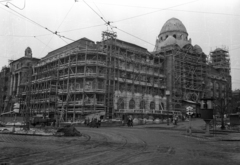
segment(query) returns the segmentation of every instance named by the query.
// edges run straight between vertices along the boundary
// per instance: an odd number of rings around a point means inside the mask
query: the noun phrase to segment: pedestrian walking
[[[129,126],[133,127],[133,121],[132,116],[129,116],[128,121],[128,127],[131,127]]]

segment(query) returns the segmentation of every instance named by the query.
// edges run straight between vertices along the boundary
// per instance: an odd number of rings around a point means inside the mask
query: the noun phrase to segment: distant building
[[[16,60],[11,61],[9,65],[10,69],[10,76],[9,87],[8,100],[6,100],[7,104],[11,104],[11,105],[16,102],[19,102],[20,91],[20,87],[21,85],[25,85],[28,77],[26,73],[30,70],[32,70],[32,66],[37,64],[36,63],[40,60],[37,58],[33,58],[32,55],[32,51],[30,47],[26,48],[24,57],[22,57]],[[8,111],[11,111],[11,106],[7,106],[9,107]]]
[[[10,64],[11,78],[10,91],[10,95],[14,96],[14,97],[18,95],[19,93],[20,85],[25,83],[26,81],[27,76],[26,75],[27,71],[32,68],[32,66],[36,64],[39,60],[38,58],[33,58],[32,56],[32,52],[30,48],[28,46],[25,51],[25,56],[11,62]]]
[[[238,89],[239,90],[234,90],[232,93],[232,101],[231,99],[232,106],[231,104],[232,113],[240,113],[240,90]]]
[[[8,100],[8,96],[10,87],[10,68],[6,66],[2,67],[2,69],[0,73],[0,114],[4,112],[8,107],[6,107],[6,101]]]
[[[232,96],[232,87],[231,74],[230,59],[228,50],[225,48],[216,48],[214,51],[210,52],[210,58],[209,62],[207,66],[207,71],[206,86],[205,90],[206,92],[206,96],[214,98],[215,110],[216,113],[220,113],[221,109],[222,110],[226,111],[223,113],[231,113],[231,105],[230,107]]]

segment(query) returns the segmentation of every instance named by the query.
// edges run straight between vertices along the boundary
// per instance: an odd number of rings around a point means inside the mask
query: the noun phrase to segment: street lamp
[[[167,125],[169,125],[169,100],[170,92],[171,91],[167,90],[166,89],[165,94],[167,98]]]

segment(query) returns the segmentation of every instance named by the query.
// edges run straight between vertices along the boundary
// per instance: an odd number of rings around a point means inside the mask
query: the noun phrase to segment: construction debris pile
[[[82,134],[73,126],[71,125],[67,125],[63,127],[59,129],[58,129],[55,135],[58,136],[82,136]]]

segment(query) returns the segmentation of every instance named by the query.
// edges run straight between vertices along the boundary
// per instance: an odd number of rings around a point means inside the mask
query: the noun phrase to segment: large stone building
[[[200,99],[204,97],[212,97],[216,100],[224,100],[227,106],[230,96],[231,87],[230,64],[228,53],[225,49],[217,49],[210,54],[210,61],[199,45],[192,45],[185,27],[181,21],[173,17],[164,24],[158,36],[154,51],[150,52],[146,49],[138,45],[117,39],[115,33],[111,32],[103,32],[103,37],[102,41],[96,43],[86,38],[83,38],[49,53],[40,60],[26,57],[12,62],[10,66],[12,74],[11,83],[11,95],[21,95],[21,109],[24,110],[28,104],[32,114],[42,114],[53,116],[60,114],[61,118],[67,120],[72,119],[74,120],[80,116],[86,114],[100,112],[106,112],[107,116],[111,117],[115,114],[124,113],[151,114],[158,113],[162,110],[180,111],[185,112],[186,106],[192,105],[198,115]],[[25,85],[22,91],[20,89],[23,71],[24,68],[19,67],[22,63],[24,58],[24,66],[28,66],[28,59],[33,63],[31,83],[25,81]],[[166,91],[170,94],[166,96]],[[217,108],[217,101],[215,101],[216,106]]]
[[[4,101],[5,103],[4,108],[4,112],[9,112],[13,110],[13,106],[15,102],[16,103],[20,101],[19,99],[21,96],[21,86],[25,86],[28,78],[29,78],[28,73],[29,72],[31,72],[32,68],[33,65],[37,65],[35,64],[40,60],[32,57],[32,52],[30,48],[29,47],[25,49],[25,53],[24,57],[22,57],[16,60],[10,60],[9,67],[5,68],[8,69],[8,73],[7,77],[9,78],[4,79],[9,81],[5,82],[6,84],[7,82],[7,91],[4,96]]]
[[[232,112],[231,108],[232,106],[230,105],[232,101],[232,87],[230,63],[230,59],[228,50],[225,48],[216,48],[214,51],[210,52],[210,58],[209,62],[207,66],[207,72],[206,85],[205,87],[207,96],[210,97],[214,98],[215,108],[215,113],[219,114],[221,113],[225,114],[226,113],[230,113]]]
[[[6,103],[8,99],[9,92],[10,86],[10,68],[6,66],[5,66],[3,67],[2,68],[2,69],[0,73],[0,114],[6,112],[8,108]]]
[[[31,48],[27,47],[25,51],[25,56],[22,57],[18,59],[13,61],[9,64],[10,66],[11,77],[10,88],[10,95],[14,97],[18,96],[20,93],[19,94],[20,88],[20,86],[25,84],[27,80],[27,73],[32,67],[32,66],[36,65],[36,63],[40,60],[37,58],[33,58],[32,56],[32,52]]]
[[[60,111],[64,112],[66,121],[72,117],[74,121],[79,115],[106,111],[110,118],[116,112],[124,111],[139,112],[143,112],[151,110],[164,110],[166,105],[166,100],[164,96],[165,88],[165,79],[163,67],[164,59],[163,55],[154,55],[150,53],[146,49],[131,43],[112,38],[106,38],[101,42],[95,43],[88,39],[84,38],[77,41],[51,52],[46,56],[40,60],[36,66],[34,66],[31,93],[31,109],[33,114],[41,113],[53,115]],[[26,85],[26,90],[22,92],[23,100],[26,100],[28,88]],[[111,33],[105,33],[107,36]]]
[[[232,113],[239,113],[240,115],[240,90],[238,89],[239,90],[234,90],[232,93],[232,101],[230,102],[232,102],[231,106],[232,110]]]
[[[160,32],[156,41],[155,52],[153,53],[164,55],[165,59],[165,66],[167,81],[167,88],[170,92],[169,101],[169,109],[175,111],[179,110],[184,112],[187,106],[191,105],[195,109],[197,114],[199,113],[199,105],[201,98],[205,97],[214,98],[215,108],[221,109],[218,104],[220,100],[224,100],[226,107],[229,103],[229,99],[231,96],[231,86],[230,63],[229,55],[227,50],[219,48],[212,52],[210,52],[210,60],[207,59],[207,55],[203,52],[200,46],[191,44],[191,39],[188,39],[188,34],[186,29],[182,22],[176,18],[172,18],[165,23]]]

